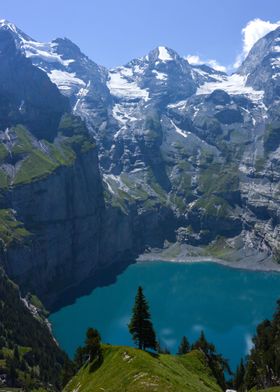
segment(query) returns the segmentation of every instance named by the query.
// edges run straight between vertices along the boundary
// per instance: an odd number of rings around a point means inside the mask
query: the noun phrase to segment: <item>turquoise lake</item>
[[[218,351],[228,358],[233,370],[241,357],[247,354],[251,347],[251,339],[259,322],[266,318],[270,318],[275,310],[277,300],[280,296],[280,274],[272,272],[258,272],[234,269],[211,263],[189,263],[145,262],[131,265],[118,277],[115,283],[105,287],[97,288],[89,295],[81,297],[73,304],[65,307],[50,316],[54,334],[63,349],[72,357],[78,346],[83,344],[86,330],[90,326],[97,328],[101,334],[103,342],[118,345],[133,345],[127,328],[137,288],[140,284],[144,289],[144,293],[149,302],[153,323],[162,346],[165,346],[175,354],[182,336],[186,335],[192,343],[204,329],[207,339],[215,344]]]

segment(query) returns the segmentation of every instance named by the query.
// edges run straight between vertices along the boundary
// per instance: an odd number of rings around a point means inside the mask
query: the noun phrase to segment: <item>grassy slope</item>
[[[157,358],[145,352],[130,347],[114,346],[104,346],[104,361],[100,368],[93,372],[90,371],[90,364],[84,366],[65,388],[63,392],[72,392],[77,390],[81,392],[103,391],[112,392],[132,392],[151,391],[165,392],[170,391],[187,392],[220,392],[221,390],[217,384],[205,362],[203,354],[197,351],[192,352],[184,356],[161,355]]]
[[[10,209],[0,209],[0,239],[5,243],[3,244],[9,245],[10,242],[15,241],[20,242],[25,240],[26,239],[27,240],[30,235],[30,234],[24,227],[23,223],[17,221],[12,210]]]
[[[49,175],[60,166],[67,166],[73,164],[78,154],[83,153],[95,148],[95,145],[89,136],[86,127],[80,119],[67,114],[62,117],[58,131],[57,137],[53,143],[48,142],[45,140],[38,141],[24,126],[18,125],[10,129],[10,141],[0,142],[0,188],[6,189],[10,186],[24,184],[32,182]],[[12,175],[7,173],[5,166],[12,162],[14,166],[14,170]]]

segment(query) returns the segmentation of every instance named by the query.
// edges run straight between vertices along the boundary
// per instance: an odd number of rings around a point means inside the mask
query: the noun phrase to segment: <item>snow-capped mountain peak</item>
[[[169,61],[175,60],[174,59],[172,53],[173,51],[164,46],[160,46],[157,48],[158,52],[158,59],[164,62]]]
[[[0,26],[1,28],[5,26],[15,32],[17,31],[17,29],[15,25],[11,23],[7,20],[5,19],[1,19],[0,22]]]
[[[15,25],[4,19],[0,21],[0,29],[8,31],[12,34],[17,45],[21,50],[27,58],[31,58],[35,60],[35,62],[41,62],[58,63],[64,66],[69,65],[69,61],[63,61],[60,55],[59,56],[56,52],[57,43],[53,42],[44,43],[36,41],[29,36],[24,33]]]
[[[0,20],[0,30],[3,30],[10,31],[13,35],[16,40],[17,45],[20,41],[25,41],[32,40],[32,38],[31,38],[21,30],[14,24],[5,19],[1,19],[3,20]]]
[[[181,58],[177,52],[172,49],[165,46],[159,46],[157,47],[151,51],[150,51],[148,55],[143,57],[142,59],[143,61],[147,61],[158,64],[165,64],[167,65],[175,61],[181,60]]]

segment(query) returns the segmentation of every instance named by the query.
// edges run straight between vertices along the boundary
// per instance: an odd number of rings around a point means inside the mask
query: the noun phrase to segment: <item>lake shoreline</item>
[[[280,272],[280,265],[270,260],[261,261],[251,260],[253,261],[244,260],[232,261],[228,261],[221,259],[209,256],[198,256],[168,257],[163,255],[161,251],[153,251],[147,252],[140,255],[137,259],[137,263],[150,262],[157,261],[173,263],[181,263],[185,264],[200,263],[213,263],[225,266],[230,268],[248,270],[252,271],[267,272]]]

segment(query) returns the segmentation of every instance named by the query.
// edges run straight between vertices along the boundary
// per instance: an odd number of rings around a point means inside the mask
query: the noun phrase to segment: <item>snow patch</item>
[[[247,78],[244,76],[238,74],[234,74],[215,82],[208,82],[200,86],[197,90],[196,95],[203,95],[210,94],[217,89],[221,89],[225,91],[230,94],[234,95],[243,94],[249,98],[253,101],[259,101],[263,99],[264,93],[263,91],[259,91],[255,90],[251,87],[246,86],[246,82]]]
[[[142,75],[140,74],[143,74],[145,72],[145,68],[140,66],[141,65],[136,65],[134,68],[134,73]]]
[[[74,113],[76,111],[80,103],[82,98],[83,98],[89,93],[90,89],[91,81],[89,81],[87,85],[85,86],[87,87],[82,87],[79,91],[77,95],[78,98],[76,103],[73,109]]]
[[[186,107],[187,101],[188,100],[183,100],[179,101],[173,104],[169,104],[168,107],[168,108],[175,109],[175,108],[182,109]]]
[[[158,49],[159,54],[158,55],[158,59],[164,62],[168,61],[172,61],[173,59],[170,54],[166,47],[162,46],[159,46]]]
[[[123,69],[119,69],[115,71],[110,71],[110,78],[107,85],[112,95],[122,98],[133,99],[137,98],[142,99],[146,101],[149,99],[149,93],[147,89],[141,89],[135,81],[126,77],[123,73]]]
[[[78,78],[77,78],[75,73],[70,73],[65,71],[57,70],[52,70],[48,75],[53,83],[55,83],[60,90],[65,94],[69,93],[70,94],[72,92],[73,88],[79,88],[83,87],[83,89],[86,85],[84,81]]]
[[[103,174],[103,179],[104,181],[107,185],[108,189],[111,194],[114,194],[118,195],[118,190],[122,190],[125,192],[129,192],[129,188],[124,184],[121,178],[121,176],[119,176],[111,174]]]
[[[191,133],[192,132],[186,131],[185,131],[176,126],[176,125],[171,119],[171,122],[173,126],[174,127],[176,132],[185,138],[187,138]]]
[[[119,69],[122,75],[129,77],[133,76],[133,72],[131,68],[124,67],[120,67]]]
[[[114,138],[117,138],[119,134],[119,131],[121,131],[126,125],[128,121],[137,121],[137,119],[133,114],[135,110],[135,103],[124,102],[121,104],[115,104],[112,109],[112,114],[115,119],[121,124],[122,128],[114,135]]]
[[[120,104],[115,104],[112,109],[112,114],[115,119],[120,123],[122,124],[126,124],[127,120],[125,117],[124,112],[123,114],[122,108]]]
[[[60,55],[54,51],[58,44],[51,42],[47,43],[43,43],[35,41],[29,40],[28,41],[22,38],[22,49],[24,50],[26,57],[33,59],[38,59],[50,63],[58,63],[66,67],[70,64],[76,60],[70,59],[66,60],[62,59],[61,55]]]
[[[159,72],[156,70],[151,71],[155,74],[156,78],[156,79],[164,81],[168,79],[168,75],[164,73],[160,72]]]
[[[275,52],[279,53],[280,51],[280,46],[274,46],[273,48],[272,46],[272,51]]]

